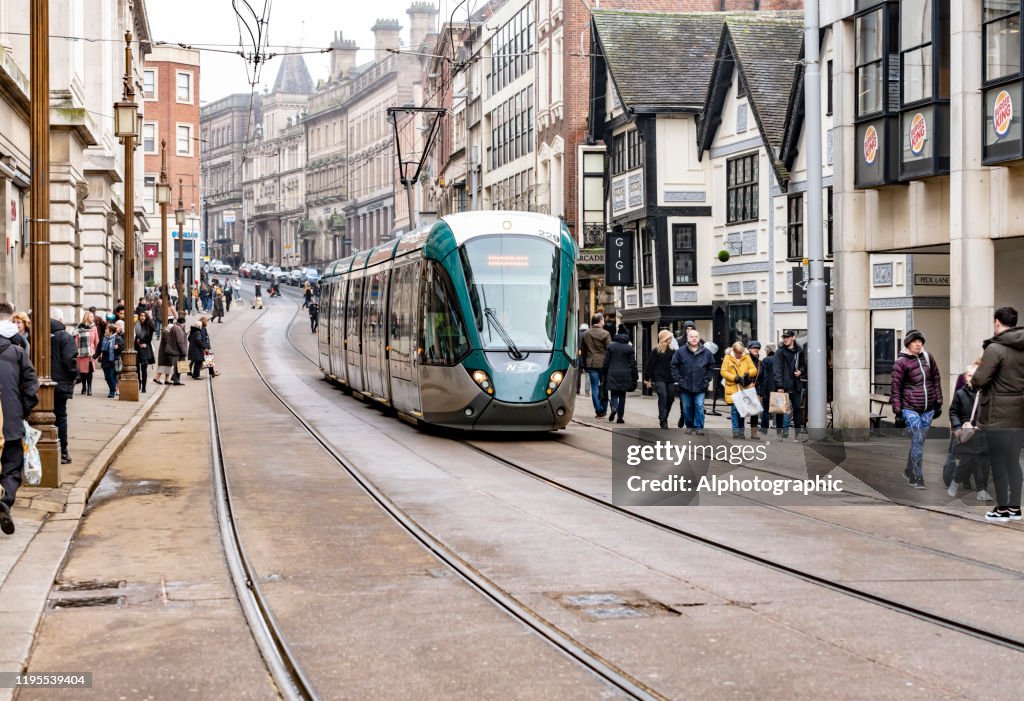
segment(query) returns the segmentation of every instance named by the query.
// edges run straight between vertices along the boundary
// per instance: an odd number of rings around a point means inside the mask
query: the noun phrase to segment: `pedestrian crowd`
[[[643,385],[658,396],[659,427],[667,430],[672,407],[677,397],[681,407],[677,425],[689,434],[704,435],[705,398],[718,374],[730,412],[733,439],[746,439],[746,422],[750,422],[750,439],[756,441],[773,426],[777,440],[788,440],[792,428],[794,440],[806,440],[804,405],[808,377],[806,353],[791,330],[785,330],[779,347],[754,340],[732,344],[716,368],[716,345],[702,340],[694,322],[687,321],[679,338],[666,329],[659,332],[657,342],[643,366]],[[1024,477],[1019,456],[1024,445],[1024,327],[1018,326],[1018,312],[1011,307],[1001,307],[994,312],[993,336],[983,343],[983,354],[960,375],[949,409],[952,430],[944,477],[951,498],[973,487],[978,500],[997,502],[984,518],[995,523],[1021,520],[1021,494]],[[904,474],[910,487],[925,489],[922,467],[924,440],[934,420],[941,416],[943,405],[942,376],[935,358],[924,349],[926,337],[917,329],[906,332],[901,353],[893,365],[890,398],[897,423],[911,438]],[[583,393],[591,396],[596,417],[624,423],[626,393],[637,388],[637,358],[627,330],[620,326],[612,336],[601,310],[579,329],[578,343]],[[995,497],[987,490],[990,476]]]
[[[147,289],[128,318],[124,300],[118,300],[112,312],[105,313],[90,306],[76,326],[68,326],[60,308],[51,309],[49,323],[43,326],[29,313],[18,311],[8,302],[0,302],[0,422],[3,428],[0,444],[0,531],[8,535],[15,531],[10,511],[23,478],[25,421],[38,402],[38,377],[30,356],[32,344],[46,341],[38,329],[50,329],[50,376],[55,384],[54,411],[62,464],[72,463],[68,442],[68,406],[78,384],[80,396],[92,396],[95,371],[101,371],[107,386],[107,398],[118,398],[123,367],[122,356],[125,350],[126,324],[132,324],[139,392],[147,392],[150,365],[156,365],[154,383],[182,386],[181,375],[186,374],[200,381],[204,368],[210,377],[218,376],[208,326],[215,321],[220,323],[233,302],[241,302],[241,282],[237,279],[221,284],[219,280],[192,285],[192,303],[188,294],[181,302],[199,314],[186,333],[186,316],[177,316],[178,289],[172,282],[168,290],[171,318],[165,321],[160,289]]]
[[[1021,521],[1021,492],[1024,479],[1020,459],[1021,450],[1024,445],[1024,328],[1018,326],[1018,313],[1013,307],[1000,307],[993,314],[993,336],[982,343],[982,355],[959,376],[949,408],[952,432],[943,476],[950,497],[957,497],[960,491],[974,489],[978,501],[992,501],[994,496],[987,490],[990,476],[997,505],[984,516],[989,522]],[[934,420],[941,416],[943,404],[942,378],[936,359],[925,350],[926,338],[920,330],[909,330],[903,338],[904,348],[892,368],[891,397],[894,414],[912,439],[904,472],[910,486],[925,490],[922,468],[924,439]]]

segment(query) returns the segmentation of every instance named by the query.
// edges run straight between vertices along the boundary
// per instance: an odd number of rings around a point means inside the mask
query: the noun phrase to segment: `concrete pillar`
[[[854,130],[854,101],[856,93],[854,66],[854,26],[852,22],[834,24],[834,63],[840,70],[835,88],[834,167],[835,246],[833,271],[835,292],[833,303],[834,338],[833,361],[834,384],[833,423],[836,430],[865,429],[869,427],[869,395],[871,391],[872,340],[869,305],[871,279],[868,249],[869,214],[874,210],[875,193],[855,190],[853,185],[857,148]]]
[[[992,314],[994,306],[995,252],[988,206],[991,196],[991,177],[989,169],[981,166],[983,109],[982,97],[980,93],[982,48],[980,3],[953,3],[951,7],[951,68],[950,147],[950,320],[949,390],[953,387],[960,372],[980,354],[982,341],[992,335]]]

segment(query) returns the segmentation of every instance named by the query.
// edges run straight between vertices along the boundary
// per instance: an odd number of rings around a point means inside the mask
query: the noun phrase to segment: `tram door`
[[[329,352],[331,360],[330,370],[332,374],[343,382],[346,375],[344,363],[344,344],[345,330],[344,321],[345,317],[346,291],[349,285],[347,281],[339,281],[331,287],[329,298],[327,303],[330,309],[329,324],[329,341],[330,345]]]
[[[346,328],[345,341],[345,353],[346,381],[352,389],[363,390],[362,370],[361,317],[365,277],[350,280],[346,306],[345,321]]]
[[[385,397],[384,384],[384,345],[386,315],[387,272],[379,268],[377,272],[371,273],[366,280],[367,289],[364,291],[363,336],[362,352],[363,360],[365,391],[376,397]]]
[[[317,335],[318,357],[320,366],[325,373],[332,374],[330,359],[330,305],[329,301],[332,293],[336,285],[324,286],[321,296],[320,321],[318,328]]]
[[[388,366],[389,364],[392,404],[399,411],[410,412],[419,410],[418,393],[413,374],[413,361],[415,357],[416,345],[417,298],[420,263],[397,265],[391,273],[389,311],[390,321],[388,343],[390,348]]]

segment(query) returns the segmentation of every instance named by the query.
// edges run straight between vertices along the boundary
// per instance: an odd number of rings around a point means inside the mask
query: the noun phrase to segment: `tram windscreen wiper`
[[[522,360],[525,356],[517,347],[507,331],[497,318],[493,308],[485,308],[484,311],[486,317],[498,334],[506,344],[509,352],[515,360]]]

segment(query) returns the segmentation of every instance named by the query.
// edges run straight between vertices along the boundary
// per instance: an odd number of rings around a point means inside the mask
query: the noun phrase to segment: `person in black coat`
[[[319,306],[318,302],[311,300],[308,305],[308,311],[311,327],[311,332],[316,333],[318,328],[319,318]]]
[[[978,500],[985,501],[992,498],[986,490],[990,469],[987,438],[984,431],[979,431],[966,443],[960,443],[961,430],[968,421],[977,428],[979,419],[974,407],[978,392],[972,381],[976,366],[972,365],[964,372],[965,383],[962,388],[956,391],[950,406],[949,418],[954,438],[956,442],[954,450],[957,463],[954,479],[949,485],[948,494],[955,498],[961,488],[970,489],[970,480],[973,475]]]
[[[783,346],[779,348],[775,356],[773,371],[776,391],[785,391],[789,396],[792,412],[792,421],[794,428],[794,436],[798,438],[803,427],[803,413],[802,409],[803,393],[807,380],[807,360],[805,351],[795,340],[795,331],[787,330],[782,334]],[[787,438],[791,418],[787,415],[783,417],[783,438]]]
[[[659,416],[659,424],[662,429],[668,429],[668,419],[675,397],[675,384],[673,380],[671,364],[675,351],[672,347],[673,336],[670,330],[660,330],[658,337],[658,344],[652,351],[648,360],[644,367],[644,384],[649,388],[653,387],[658,396]]]
[[[136,358],[141,392],[146,392],[149,365],[155,363],[155,357],[152,346],[155,329],[153,321],[147,311],[140,311],[134,330],[134,347],[137,354]]]
[[[611,411],[609,415],[610,422],[617,419],[617,423],[624,423],[625,396],[627,392],[636,390],[638,375],[636,356],[635,352],[629,341],[629,335],[622,333],[616,335],[606,352],[602,375],[610,394],[610,401]]]
[[[770,415],[769,410],[769,402],[771,393],[775,390],[774,368],[775,360],[775,344],[767,344],[764,349],[766,355],[759,361],[758,373],[755,385],[755,389],[761,401],[763,409],[760,419],[760,424],[763,431],[767,431],[770,425],[770,420],[774,415],[774,425],[777,435],[781,436],[782,426],[782,418],[780,414]]]
[[[51,312],[50,326],[51,358],[51,378],[56,384],[54,399],[54,412],[61,452],[61,463],[66,464],[71,462],[68,450],[68,423],[67,402],[73,397],[75,384],[77,377],[77,342],[67,331],[63,322],[63,312],[58,308],[54,308]]]
[[[704,436],[704,397],[715,371],[715,361],[712,352],[700,341],[699,334],[696,329],[688,329],[686,336],[685,343],[676,350],[671,362],[672,376],[679,394],[682,415],[678,424],[680,428],[686,425],[686,434],[695,433]]]
[[[201,379],[200,375],[205,354],[205,349],[203,341],[202,326],[198,319],[191,326],[188,336],[188,352],[187,357],[190,362],[190,370],[189,375],[195,380]]]
[[[0,333],[0,407],[2,407],[3,447],[0,453],[0,485],[3,489],[3,495],[0,501],[0,529],[7,535],[13,534],[15,527],[9,508],[14,504],[16,493],[21,484],[24,458],[22,439],[24,435],[24,419],[38,402],[38,379],[34,368],[25,350],[8,336]],[[9,302],[0,302],[0,325],[12,325],[10,318],[14,311]]]

